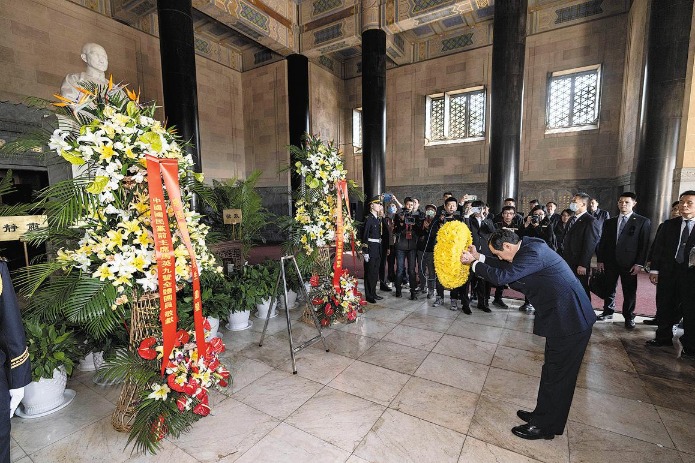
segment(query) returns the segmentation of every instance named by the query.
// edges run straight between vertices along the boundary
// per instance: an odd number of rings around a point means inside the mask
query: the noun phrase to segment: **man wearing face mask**
[[[495,226],[492,220],[487,217],[487,209],[485,205],[482,201],[478,200],[472,203],[471,215],[469,218],[469,227],[471,231],[473,245],[478,249],[483,249],[487,244],[489,237],[495,230]],[[477,308],[485,312],[491,312],[489,305],[489,298],[491,291],[491,286],[489,282],[476,276],[477,280],[475,289],[477,297]]]
[[[577,277],[585,290],[589,298],[591,297],[588,283],[589,279],[591,259],[599,242],[600,232],[598,221],[591,214],[587,213],[590,196],[581,192],[575,194],[569,207],[575,214],[569,221],[563,241],[563,257]]]
[[[433,296],[436,277],[435,276],[434,263],[433,256],[435,240],[429,240],[429,233],[436,220],[436,206],[432,204],[428,204],[425,208],[425,217],[421,222],[419,227],[418,250],[418,271],[420,279],[420,290],[423,294],[427,289],[427,300]]]
[[[469,225],[467,220],[463,218],[458,210],[458,204],[456,199],[452,196],[445,200],[443,211],[436,219],[430,229],[428,241],[434,243],[431,248],[433,252],[437,234],[440,228],[446,223],[453,220],[461,221]],[[468,294],[470,286],[470,278],[464,285],[457,288],[452,288],[450,292],[451,300],[450,310],[454,311],[458,310],[458,301],[460,300],[463,312],[469,315],[471,314],[470,305],[470,300]],[[444,298],[444,288],[437,278],[436,285],[437,296],[432,307],[437,307],[443,304]]]
[[[396,259],[397,263],[396,276],[396,297],[401,297],[402,293],[402,283],[406,273],[406,259],[407,261],[407,271],[409,283],[411,300],[416,300],[417,286],[416,282],[415,265],[417,250],[417,228],[416,223],[417,219],[413,212],[413,200],[409,197],[405,197],[402,211],[394,217],[394,232],[397,237],[396,250]]]

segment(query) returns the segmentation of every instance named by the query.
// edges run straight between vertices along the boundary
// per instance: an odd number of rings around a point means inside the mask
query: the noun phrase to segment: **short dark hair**
[[[509,198],[505,198],[503,202],[512,201],[512,202],[516,202],[515,198],[511,197],[507,197]]]
[[[529,204],[533,203],[537,204],[541,204],[540,203],[538,199],[533,199],[529,201]]]
[[[549,201],[546,203],[546,207],[549,204],[553,204],[557,209],[557,203],[556,203],[553,201]]]
[[[413,199],[410,197],[408,196],[404,198],[403,203],[404,204],[408,202],[413,202]]]
[[[453,196],[452,192],[451,191],[447,191],[443,193],[442,196],[449,195],[449,196]]]
[[[687,190],[679,195],[679,199],[684,196],[695,196],[695,190]]]
[[[501,210],[501,213],[503,213],[509,210],[513,210],[511,211],[516,212],[516,210],[515,206],[507,205],[508,206],[504,206]]]
[[[676,201],[672,203],[671,206],[672,208],[676,206],[680,205],[680,201]]]
[[[573,197],[577,197],[581,198],[584,204],[587,205],[592,198],[586,193],[582,192],[578,192],[574,194]]]
[[[619,199],[622,197],[630,198],[636,201],[636,194],[633,192],[624,192],[620,194],[618,198]]]
[[[530,214],[531,214],[536,211],[540,210],[544,212],[546,212],[540,204],[538,204],[531,209]]]
[[[471,200],[466,200],[465,202],[464,200],[463,206],[465,207],[467,205],[471,206],[469,205],[471,205],[473,201]]]
[[[487,243],[495,250],[502,251],[504,243],[517,244],[520,239],[516,233],[511,230],[507,229],[500,229],[492,233]]]
[[[474,207],[481,207],[481,208],[485,206],[485,203],[481,200],[476,200],[472,202],[471,206]]]
[[[445,205],[450,202],[454,202],[458,203],[458,201],[454,196],[450,196],[444,201],[444,205]]]
[[[570,209],[566,209],[562,210],[561,214],[565,213],[570,216],[571,216],[575,213]]]

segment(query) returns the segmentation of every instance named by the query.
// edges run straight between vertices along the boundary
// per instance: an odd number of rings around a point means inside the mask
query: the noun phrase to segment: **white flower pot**
[[[54,369],[54,374],[52,379],[41,378],[38,382],[32,382],[25,387],[24,396],[21,402],[22,406],[23,415],[30,417],[34,415],[44,415],[63,407],[66,403],[65,392],[66,394],[67,375],[64,367],[62,365],[59,369]]]
[[[226,328],[232,331],[238,331],[245,330],[251,327],[253,323],[249,322],[250,312],[248,309],[247,311],[230,313],[229,318],[229,323]]]
[[[296,292],[292,290],[288,290],[287,293],[287,303],[290,309],[294,308],[296,304],[297,298],[297,294]],[[282,292],[279,297],[280,304],[284,309],[285,301],[284,295]]]
[[[77,369],[80,371],[95,371],[95,363],[94,352],[90,352],[83,358],[79,362]]]
[[[212,338],[218,337],[218,331],[220,323],[220,319],[213,317],[210,316],[206,317],[210,325],[210,330],[206,336],[206,341],[208,342],[212,340]]]
[[[271,298],[266,298],[268,299],[263,299],[261,303],[256,305],[257,309],[256,318],[263,320],[267,318],[270,307]],[[270,314],[270,318],[273,318],[277,316],[277,312],[276,310],[277,304],[274,305]]]

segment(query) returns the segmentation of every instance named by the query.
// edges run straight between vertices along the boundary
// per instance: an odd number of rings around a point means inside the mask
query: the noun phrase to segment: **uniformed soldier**
[[[0,286],[0,359],[2,366],[0,373],[0,462],[10,462],[10,419],[24,394],[24,387],[31,382],[31,371],[24,330],[16,296],[12,284],[7,264],[3,259],[0,263],[1,288]]]
[[[369,200],[369,212],[366,216],[362,235],[364,266],[364,275],[365,297],[368,303],[373,303],[384,298],[376,294],[376,286],[379,276],[379,268],[381,260],[381,248],[382,222],[379,217],[382,207],[381,196],[375,196]]]

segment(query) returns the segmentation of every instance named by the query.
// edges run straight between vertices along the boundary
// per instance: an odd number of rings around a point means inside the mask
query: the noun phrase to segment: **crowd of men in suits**
[[[474,244],[478,250],[484,250],[492,233],[502,229],[512,231],[520,237],[540,238],[564,259],[590,299],[589,283],[592,270],[591,262],[594,254],[598,263],[594,271],[603,272],[609,291],[604,300],[603,311],[596,317],[600,321],[612,319],[615,311],[615,289],[620,278],[623,296],[622,312],[626,330],[634,329],[638,274],[643,271],[649,272],[651,282],[657,286],[657,317],[645,323],[658,325],[655,339],[648,342],[651,347],[672,346],[672,326],[682,320],[684,334],[680,339],[683,357],[695,357],[695,269],[688,264],[695,237],[691,231],[695,222],[695,191],[684,191],[672,206],[672,217],[661,224],[650,247],[651,224],[649,219],[636,213],[637,197],[631,192],[621,193],[617,201],[618,215],[611,217],[608,211],[600,209],[597,200],[582,192],[574,195],[567,209],[558,212],[557,204],[553,200],[542,206],[537,200],[530,201],[528,213],[522,214],[517,210],[514,198],[507,198],[501,211],[495,215],[483,201],[469,195],[457,199],[449,192],[444,193],[442,205],[427,204],[422,212],[416,198],[408,197],[401,202],[393,195],[372,198],[370,202],[369,226],[365,226],[362,241],[368,244],[366,251],[372,259],[369,272],[365,263],[366,300],[373,302],[381,298],[376,291],[378,285],[381,291],[391,291],[393,281],[396,297],[402,297],[403,288],[410,290],[410,299],[416,299],[420,293],[434,299],[433,306],[444,305],[444,288],[437,280],[433,262],[433,253],[438,231],[447,221],[456,220],[466,223],[471,231]],[[472,303],[481,311],[490,312],[489,300],[494,286],[493,306],[508,308],[502,298],[503,286],[495,286],[474,272],[463,287],[451,289],[451,311],[460,309],[470,315]],[[519,310],[533,311],[533,307],[527,299]]]

